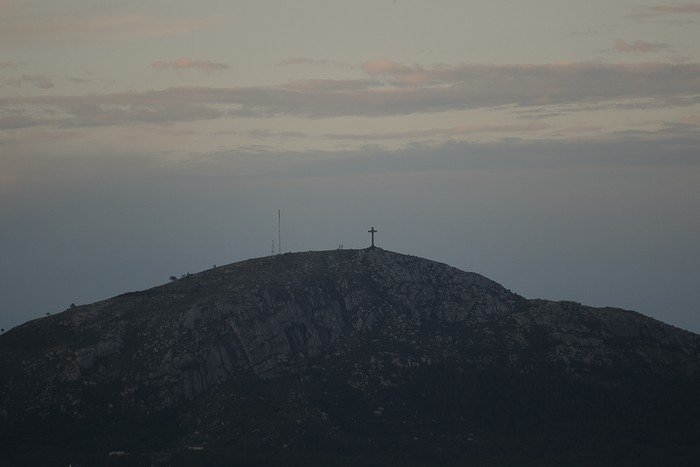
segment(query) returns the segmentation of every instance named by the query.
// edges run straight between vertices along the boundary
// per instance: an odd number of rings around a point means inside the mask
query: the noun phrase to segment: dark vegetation
[[[169,465],[180,466],[213,465],[444,466],[473,465],[611,465],[695,465],[700,455],[700,392],[697,384],[674,378],[627,379],[624,374],[587,381],[574,381],[543,368],[525,376],[496,365],[481,369],[466,369],[458,362],[447,361],[435,366],[403,371],[404,384],[382,390],[359,391],[346,384],[343,366],[265,382],[252,379],[230,384],[225,397],[203,398],[172,410],[149,415],[125,414],[117,418],[96,414],[80,421],[67,417],[54,416],[35,424],[0,434],[4,448],[6,465],[144,465]],[[179,445],[174,441],[189,433],[189,446]],[[219,408],[214,414],[201,409],[212,404]]]
[[[3,334],[0,343],[0,387],[20,388],[16,394],[0,393],[0,465],[17,466],[390,466],[696,466],[700,457],[700,376],[696,336],[683,335],[685,348],[674,345],[675,333],[633,313],[609,309],[593,310],[572,302],[528,301],[487,282],[472,297],[460,298],[464,290],[450,289],[429,273],[423,284],[413,268],[404,276],[412,278],[389,288],[379,287],[372,266],[340,274],[331,266],[352,260],[357,252],[342,250],[329,253],[286,254],[190,274],[153,289],[124,294],[106,302],[97,324],[73,326],[63,313],[32,322]],[[170,351],[182,351],[171,344],[225,345],[229,314],[217,321],[207,312],[183,325],[194,302],[209,310],[222,303],[240,304],[251,297],[262,305],[251,314],[277,313],[292,302],[304,313],[337,304],[343,316],[342,335],[294,316],[279,331],[286,352],[303,364],[264,378],[250,366],[237,366],[232,376],[201,392],[189,394],[166,408],[157,407],[160,386],[137,384],[124,403],[126,383],[146,372],[140,361]],[[115,323],[123,327],[119,353],[99,358],[75,380],[57,382],[48,402],[36,402],[43,390],[30,377],[17,381],[27,360],[40,362],[36,371],[46,371],[51,385],[61,376],[53,373],[61,357],[114,338]],[[456,322],[440,318],[440,311],[462,300],[469,304],[471,314]],[[372,315],[373,328],[356,330],[347,302]],[[449,269],[412,259],[420,270],[435,270],[450,279]],[[488,304],[498,299],[513,306],[497,315]],[[26,415],[13,404],[34,404],[41,409]],[[322,353],[309,353],[310,338],[321,341]],[[75,316],[91,311],[88,305],[67,310]],[[337,285],[352,274],[349,292]],[[193,346],[191,367],[201,366]],[[192,369],[178,366],[176,378]],[[412,320],[419,303],[421,320]],[[560,334],[567,334],[574,344],[566,344]],[[163,348],[151,346],[157,335]],[[610,331],[623,322],[622,333]],[[389,257],[387,269],[397,270]],[[665,364],[649,364],[651,357]],[[579,345],[598,347],[588,351]]]

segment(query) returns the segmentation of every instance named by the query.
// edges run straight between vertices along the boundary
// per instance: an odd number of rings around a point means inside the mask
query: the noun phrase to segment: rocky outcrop
[[[307,416],[322,424],[330,415],[310,402],[323,395],[325,380],[341,381],[344,388],[372,397],[411,386],[418,376],[441,368],[459,380],[475,372],[507,371],[518,375],[556,374],[568,380],[612,383],[637,377],[683,379],[695,383],[700,377],[700,337],[629,311],[607,308],[597,309],[570,302],[530,301],[477,274],[460,271],[443,264],[373,248],[287,254],[250,260],[208,270],[168,284],[79,307],[17,327],[0,337],[0,422],[7,430],[56,418],[76,422],[95,419],[138,420],[190,406],[199,422],[182,415],[178,423],[217,438],[232,410],[245,411],[250,387],[299,377],[314,382],[314,389],[300,390],[295,407],[304,406]],[[262,434],[252,445],[277,434],[267,426],[257,426]],[[377,418],[394,409],[385,402],[371,411]]]

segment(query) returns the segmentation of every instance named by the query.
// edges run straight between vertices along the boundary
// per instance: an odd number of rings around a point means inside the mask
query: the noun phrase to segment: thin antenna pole
[[[280,255],[282,252],[281,232],[281,210],[278,209],[278,251]]]

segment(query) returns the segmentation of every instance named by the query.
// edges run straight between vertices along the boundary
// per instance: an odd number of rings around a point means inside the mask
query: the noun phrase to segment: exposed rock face
[[[589,308],[575,303],[524,299],[478,274],[464,272],[439,263],[377,249],[288,254],[256,259],[213,269],[146,291],[130,293],[22,325],[0,337],[0,426],[10,433],[19,427],[31,433],[37,423],[61,423],[76,427],[101,425],[106,444],[127,445],[130,438],[113,433],[177,411],[173,424],[180,430],[159,440],[171,447],[182,446],[198,432],[208,444],[259,448],[284,445],[283,438],[298,444],[315,432],[323,446],[332,442],[366,446],[367,440],[344,425],[364,411],[371,418],[407,422],[419,412],[399,408],[415,395],[405,391],[435,391],[421,386],[431,382],[463,389],[484,384],[482,375],[516,375],[518,383],[543,374],[562,382],[615,388],[632,381],[652,382],[683,381],[683,387],[696,388],[700,375],[700,337],[626,310]],[[463,409],[483,394],[453,396],[459,408],[445,418],[474,416],[468,430],[490,432],[477,409]],[[364,401],[362,409],[341,400],[345,396]],[[475,436],[471,431],[462,431],[460,444]],[[290,416],[296,417],[292,432],[287,423]]]

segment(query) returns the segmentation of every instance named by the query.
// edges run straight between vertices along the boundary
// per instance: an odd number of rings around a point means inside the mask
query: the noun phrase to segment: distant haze
[[[697,291],[700,280],[700,67],[700,2],[580,1],[444,1],[437,4],[406,0],[335,2],[182,2],[0,0],[0,327],[6,329],[67,307],[165,283],[169,277],[270,253],[277,238],[277,209],[282,209],[282,244],[286,251],[368,247],[368,228],[375,226],[378,247],[437,260],[487,276],[527,298],[567,299],[590,305],[629,308],[685,329],[700,333]]]

